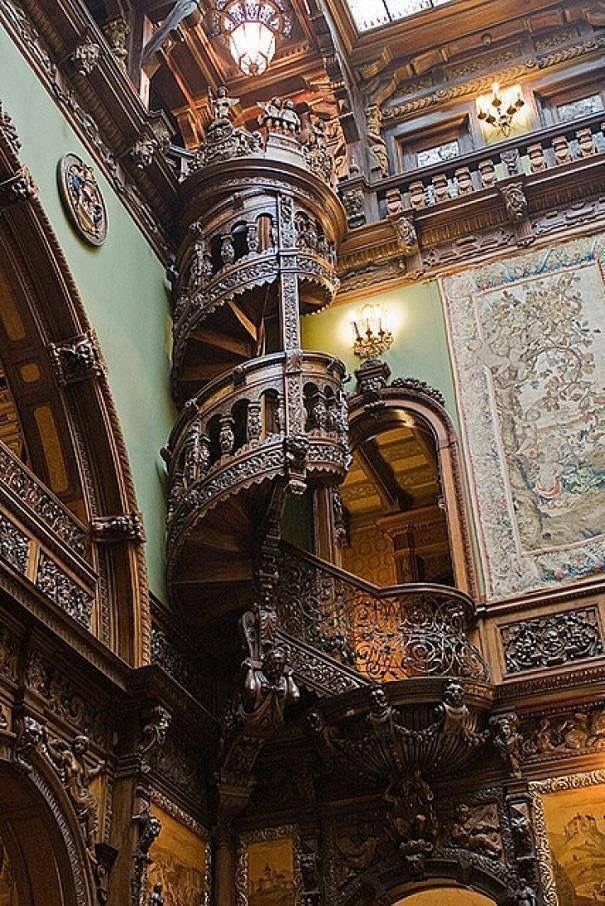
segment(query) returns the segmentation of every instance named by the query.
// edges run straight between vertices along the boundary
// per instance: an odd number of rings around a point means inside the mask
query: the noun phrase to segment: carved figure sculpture
[[[239,98],[233,98],[229,97],[228,92],[225,86],[220,86],[217,90],[214,96],[209,88],[208,94],[209,102],[212,113],[212,119],[213,123],[221,123],[230,122],[233,108],[239,103]]]
[[[385,142],[381,135],[382,115],[379,107],[375,105],[371,105],[366,110],[366,117],[367,135],[369,144],[370,152],[376,164],[371,169],[378,169],[381,177],[384,178],[389,175],[389,160]]]
[[[468,708],[464,702],[465,690],[463,685],[456,681],[451,681],[446,684],[444,691],[442,703],[437,707],[442,716],[442,727],[441,732],[445,735],[459,735],[464,734],[467,729],[470,714]]]
[[[88,852],[92,861],[96,861],[95,848],[95,839],[98,829],[98,804],[90,789],[91,782],[105,770],[105,762],[99,762],[91,769],[86,761],[89,750],[89,738],[84,735],[77,735],[70,745],[61,740],[51,741],[45,731],[45,747],[50,760],[60,777],[80,823]]]
[[[248,658],[244,663],[246,671],[243,691],[242,711],[246,721],[248,735],[256,727],[265,733],[268,723],[276,728],[281,724],[285,707],[300,700],[300,692],[294,680],[291,670],[286,667],[286,654],[283,648],[277,646],[271,649],[264,655],[260,667]]]
[[[417,768],[412,774],[393,782],[388,788],[384,797],[390,808],[390,820],[399,839],[399,848],[408,861],[417,865],[433,851],[437,827],[434,809],[434,795],[430,787],[422,777],[420,772]]]
[[[516,898],[518,906],[538,906],[538,899],[533,889],[529,885],[525,879],[521,879],[516,894]]]
[[[490,724],[493,734],[493,741],[503,760],[507,765],[512,774],[517,777],[522,776],[520,765],[520,750],[522,738],[518,731],[518,717],[513,711],[490,718]]]

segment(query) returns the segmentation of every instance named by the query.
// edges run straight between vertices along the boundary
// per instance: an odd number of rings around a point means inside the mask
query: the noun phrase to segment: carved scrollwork
[[[90,626],[91,615],[94,602],[92,595],[79,586],[61,570],[57,563],[42,552],[39,558],[35,582],[36,586],[70,616],[86,627]]]
[[[387,680],[419,675],[452,676],[487,679],[488,671],[480,653],[469,641],[467,632],[470,616],[467,604],[453,592],[451,596],[442,591],[410,591],[404,595],[374,594],[356,587],[346,574],[310,561],[292,550],[283,555],[275,601],[281,624],[288,634],[335,656],[349,664],[374,681],[383,682]]]
[[[0,450],[0,485],[10,493],[17,496],[23,505],[27,506],[51,533],[78,555],[83,555],[87,548],[87,535],[85,529],[59,501],[52,497],[39,480],[12,454],[8,448],[3,446]],[[22,542],[14,538],[17,547],[23,548]]]

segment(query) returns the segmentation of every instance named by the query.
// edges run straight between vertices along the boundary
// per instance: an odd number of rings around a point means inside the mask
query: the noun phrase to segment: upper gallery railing
[[[381,589],[309,554],[287,546],[283,551],[275,600],[280,628],[288,635],[328,654],[375,682],[385,682],[421,676],[434,677],[448,676],[481,680],[489,679],[488,669],[479,651],[470,640],[475,614],[475,605],[467,595],[453,588],[429,584],[409,584]]]
[[[600,113],[563,126],[559,124],[539,132],[525,135],[500,143],[492,149],[485,147],[452,159],[446,163],[440,163],[406,172],[383,181],[377,189],[381,216],[389,214],[389,200],[397,193],[404,207],[419,210],[494,187],[500,180],[524,174],[528,176],[572,165],[576,162],[590,160],[596,155],[605,153],[604,114]]]

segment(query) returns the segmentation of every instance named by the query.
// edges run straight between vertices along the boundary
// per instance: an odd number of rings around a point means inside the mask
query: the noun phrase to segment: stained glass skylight
[[[452,2],[452,0],[347,0],[348,4],[356,26],[360,32],[366,31],[389,23],[403,19],[414,14]]]

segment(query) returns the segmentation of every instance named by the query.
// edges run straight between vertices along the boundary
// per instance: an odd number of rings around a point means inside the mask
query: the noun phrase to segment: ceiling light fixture
[[[232,58],[245,76],[257,76],[262,74],[270,64],[276,50],[277,39],[289,36],[291,29],[291,20],[287,13],[283,0],[216,0],[213,18],[213,31],[215,35],[222,35],[226,39]]]

